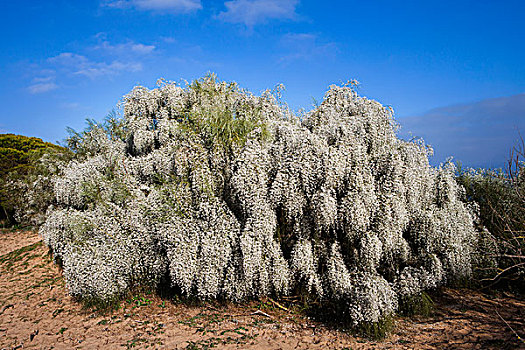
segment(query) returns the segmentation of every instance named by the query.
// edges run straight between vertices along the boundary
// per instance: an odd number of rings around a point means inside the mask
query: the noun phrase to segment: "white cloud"
[[[146,10],[159,12],[178,13],[186,13],[196,11],[202,9],[202,5],[200,0],[114,0],[108,1],[103,4],[108,7],[123,9],[130,8],[135,8],[141,10]]]
[[[115,75],[124,72],[134,72],[142,70],[142,64],[135,62],[123,62],[116,60],[109,63],[107,62],[96,62],[89,59],[85,56],[69,52],[65,52],[57,56],[48,59],[49,63],[55,64],[65,69],[75,75],[83,75],[93,79],[102,76]]]
[[[240,23],[244,24],[248,27],[252,27],[257,24],[262,23],[270,19],[293,19],[297,16],[295,10],[299,0],[232,0],[225,2],[226,11],[219,13],[218,18],[226,22],[233,23]]]
[[[29,86],[28,89],[31,94],[36,94],[48,92],[54,90],[58,88],[58,85],[53,82],[47,82],[43,83],[36,83],[32,85]]]

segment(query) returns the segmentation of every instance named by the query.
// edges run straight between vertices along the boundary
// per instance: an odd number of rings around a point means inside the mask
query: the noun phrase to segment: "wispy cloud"
[[[217,16],[217,18],[225,22],[234,23],[240,23],[245,25],[250,28],[257,24],[263,23],[272,19],[292,19],[296,18],[296,7],[299,1],[297,0],[233,0],[225,2],[226,11],[220,12]]]
[[[58,88],[58,85],[53,82],[48,82],[50,83],[36,83],[29,86],[28,89],[31,94],[36,94],[48,92],[54,90]]]
[[[63,52],[56,56],[48,58],[46,61],[50,63],[73,68],[88,65],[90,61],[87,57],[77,54],[69,52]]]
[[[153,11],[161,13],[188,13],[202,9],[202,5],[200,0],[111,0],[103,3],[103,5],[108,7],[122,9],[136,8],[137,10]]]
[[[126,53],[141,54],[150,54],[156,49],[156,45],[148,45],[132,42],[134,41],[129,41],[125,43],[115,44],[111,44],[108,40],[103,40],[102,42],[94,47],[94,49],[102,50],[114,54],[122,54]]]
[[[49,75],[51,76],[34,77],[32,81],[34,82],[32,83],[48,83],[54,80],[55,79],[54,75]],[[54,73],[54,71],[50,71],[53,73]]]
[[[68,109],[75,110],[80,108],[82,106],[79,103],[75,102],[63,102],[65,103],[61,103],[59,106],[64,109]]]
[[[51,70],[48,70],[43,73],[47,73],[47,75],[41,76],[37,76],[32,79],[31,84],[27,87],[28,91],[32,94],[38,94],[48,92],[54,90],[58,88],[58,86],[55,82],[55,72]]]
[[[286,48],[287,53],[279,58],[279,62],[285,65],[292,63],[299,60],[304,60],[308,61],[320,58],[330,58],[335,56],[337,52],[337,45],[333,42],[323,42],[318,35],[309,33],[288,33],[281,38],[281,46]]]
[[[142,64],[137,62],[123,62],[116,60],[109,62],[98,62],[91,60],[85,56],[69,52],[65,52],[50,58],[47,61],[52,64],[56,64],[59,68],[63,68],[73,75],[83,75],[92,79],[102,76],[106,76],[115,75],[124,72],[136,72],[142,70]]]
[[[402,135],[408,138],[410,133],[420,137],[433,146],[435,151],[433,159],[435,164],[443,161],[450,156],[462,161],[468,166],[501,166],[504,162],[510,149],[518,139],[518,129],[523,133],[525,129],[525,93],[512,96],[488,99],[473,103],[437,108],[419,116],[400,118],[399,121],[402,126]]]
[[[168,44],[172,44],[178,41],[175,38],[171,37],[161,37],[161,40],[164,42]]]
[[[32,94],[38,94],[53,91],[65,85],[76,84],[75,78],[86,77],[92,80],[111,77],[127,73],[143,71],[143,61],[151,60],[157,49],[155,45],[136,42],[132,40],[116,43],[108,40],[107,34],[102,32],[94,36],[95,43],[87,46],[79,53],[73,52],[63,52],[53,57],[49,57],[39,64],[34,64],[30,66],[32,78],[27,87],[27,91]]]
[[[73,74],[83,75],[88,77],[92,79],[102,76],[114,75],[118,74],[122,72],[136,72],[142,70],[142,63],[129,63],[114,61],[110,63],[100,62],[92,62],[85,67],[78,70]]]

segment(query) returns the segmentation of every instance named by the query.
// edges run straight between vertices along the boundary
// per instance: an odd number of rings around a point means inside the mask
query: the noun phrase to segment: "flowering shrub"
[[[71,295],[88,298],[110,298],[137,285],[147,284],[154,287],[166,278],[184,294],[207,298],[227,298],[232,300],[300,292],[312,297],[341,304],[352,323],[377,322],[396,311],[399,298],[415,295],[446,282],[467,277],[471,274],[479,235],[474,226],[475,212],[460,200],[462,190],[455,181],[453,165],[431,168],[428,162],[429,149],[422,143],[402,141],[396,137],[396,127],[391,110],[372,100],[361,97],[349,86],[331,86],[320,106],[300,118],[282,106],[270,91],[257,97],[235,85],[217,81],[212,75],[184,87],[163,81],[155,90],[137,87],[124,98],[123,118],[115,134],[96,124],[74,141],[83,156],[71,162],[55,180],[56,206],[50,209],[40,233],[62,263]]]

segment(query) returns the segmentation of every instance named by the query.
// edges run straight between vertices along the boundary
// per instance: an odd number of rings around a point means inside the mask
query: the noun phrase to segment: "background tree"
[[[46,209],[53,201],[54,196],[51,181],[52,176],[59,171],[59,162],[67,161],[71,156],[71,152],[62,147],[51,143],[45,142],[38,138],[11,134],[0,134],[0,219],[4,225],[37,225],[43,222]]]

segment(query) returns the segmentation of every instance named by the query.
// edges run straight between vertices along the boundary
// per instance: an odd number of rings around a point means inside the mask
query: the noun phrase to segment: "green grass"
[[[370,340],[379,340],[383,339],[394,329],[395,323],[393,316],[386,316],[377,322],[367,323],[363,323],[352,329],[352,332],[356,334],[364,337]]]
[[[431,315],[434,309],[434,303],[430,295],[423,291],[421,294],[403,298],[400,299],[399,304],[399,314],[406,316],[412,316],[419,315],[427,317]]]
[[[82,303],[84,309],[91,310],[99,314],[107,314],[120,309],[122,299],[119,295],[114,297],[110,297],[105,299],[97,297],[85,297],[78,300]]]

